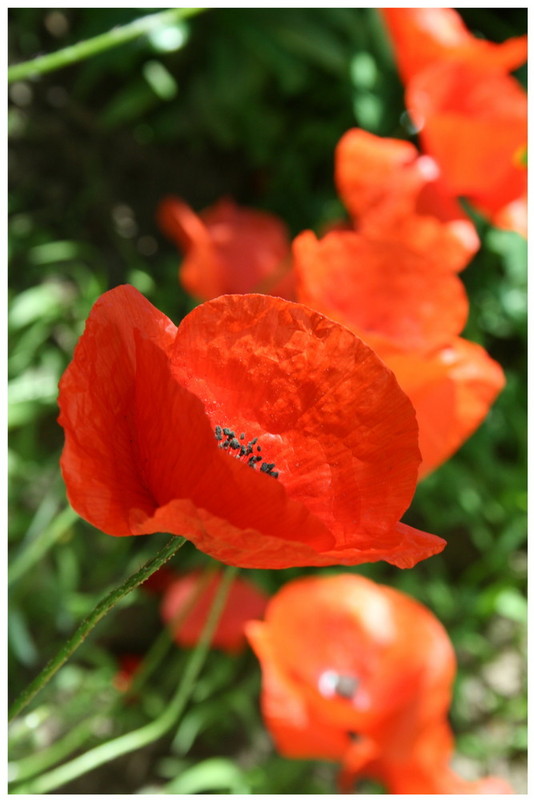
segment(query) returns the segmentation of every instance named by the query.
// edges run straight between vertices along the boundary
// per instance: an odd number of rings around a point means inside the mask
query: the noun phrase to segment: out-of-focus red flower
[[[238,206],[232,200],[224,199],[197,215],[188,205],[178,198],[168,197],[161,202],[157,215],[160,226],[164,233],[184,251],[185,257],[180,268],[179,277],[182,284],[189,293],[204,300],[211,299],[223,294],[259,291],[293,299],[290,269],[290,245],[286,228],[283,222],[272,214]]]
[[[131,685],[135,674],[142,663],[143,657],[138,654],[125,653],[118,656],[119,668],[113,679],[113,684],[115,688],[121,692],[127,692]]]
[[[527,36],[515,37],[499,44],[477,38],[470,33],[459,14],[451,8],[385,8],[380,10],[392,40],[400,74],[405,83],[432,63],[448,60],[467,62],[478,66],[487,72],[508,72],[520,66],[527,58]]]
[[[526,166],[521,163],[527,140],[527,100],[525,90],[507,73],[523,64],[527,56],[527,36],[516,37],[499,44],[478,39],[467,30],[459,14],[451,9],[419,8],[415,9],[381,9],[383,17],[392,39],[401,77],[406,85],[406,106],[420,134],[423,149],[438,162],[447,191],[457,196],[464,196],[496,225],[525,233],[525,218],[522,212],[526,196]]]
[[[427,608],[400,592],[353,574],[298,579],[287,584],[269,603],[264,622],[250,622],[246,632],[262,666],[263,681],[261,702],[264,719],[280,753],[290,757],[331,759],[342,763],[341,786],[346,792],[359,776],[380,780],[391,794],[511,793],[509,785],[496,777],[468,783],[453,772],[449,765],[455,743],[447,719],[455,670],[454,651],[443,627]]]
[[[221,579],[221,574],[212,576],[183,620],[178,617],[181,610],[185,608],[195,593],[202,578],[202,571],[195,571],[175,578],[171,585],[165,591],[161,607],[161,617],[173,630],[173,621],[179,618],[179,622],[173,633],[174,641],[183,646],[195,646],[205,625],[208,614]],[[248,621],[262,618],[268,598],[257,586],[244,578],[238,577],[232,583],[225,606],[212,639],[212,645],[230,653],[237,653],[244,647],[246,640],[244,629]]]
[[[201,550],[226,563],[244,567],[281,568],[306,565],[353,564],[382,560],[405,567],[444,549],[443,539],[415,530],[399,522],[414,493],[420,459],[414,409],[383,362],[352,332],[306,307],[264,295],[227,295],[195,308],[177,327],[131,286],[122,286],[105,293],[94,305],[72,361],[60,381],[60,422],[66,434],[61,466],[71,504],[83,518],[112,536],[127,536],[165,531],[187,537]]]
[[[420,479],[451,456],[484,419],[491,404],[504,384],[503,372],[481,347],[458,338],[467,318],[467,300],[459,278],[446,269],[429,268],[425,258],[401,244],[369,239],[358,233],[334,230],[319,241],[311,232],[302,233],[293,243],[298,299],[347,326],[367,342],[391,369],[415,407],[419,428],[419,442],[422,458],[419,475]]]
[[[479,240],[474,226],[464,213],[455,198],[445,191],[437,163],[428,156],[420,156],[414,145],[405,141],[380,137],[359,129],[351,129],[342,137],[336,148],[335,169],[336,184],[341,198],[357,224],[357,230],[368,238],[389,239],[425,256],[428,269],[433,265],[449,270],[459,270],[465,267],[479,247]]]
[[[423,149],[438,162],[446,186],[452,194],[467,197],[474,206],[493,219],[505,206],[525,196],[527,174],[523,159],[527,141],[527,102],[526,93],[515,79],[505,74],[487,72],[484,68],[476,64],[443,61],[433,64],[410,81],[406,90],[406,104],[419,129]]]

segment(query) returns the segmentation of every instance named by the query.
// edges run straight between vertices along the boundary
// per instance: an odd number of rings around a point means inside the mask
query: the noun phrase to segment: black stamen
[[[260,470],[263,472],[271,472],[271,470],[275,467],[275,463],[271,463],[264,462],[261,466]]]
[[[261,446],[257,445],[258,437],[255,437],[245,444],[242,444],[246,437],[245,432],[241,432],[238,437],[231,428],[218,426],[215,426],[215,437],[219,443],[218,447],[222,449],[231,450],[236,458],[245,460],[249,467],[255,468],[256,465],[263,460],[263,456],[254,454],[254,446],[259,454],[262,450]],[[274,470],[275,462],[271,463],[263,463],[260,468],[260,471],[273,477],[278,478],[279,472]],[[223,434],[225,438],[223,441]]]

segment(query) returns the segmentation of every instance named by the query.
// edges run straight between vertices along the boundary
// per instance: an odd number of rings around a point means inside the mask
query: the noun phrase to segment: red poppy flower
[[[491,404],[504,384],[503,372],[481,347],[458,338],[467,316],[467,300],[459,279],[445,270],[429,269],[425,259],[401,245],[367,239],[358,233],[333,232],[318,241],[310,231],[298,236],[294,243],[294,257],[299,299],[347,326],[366,341],[393,371],[400,385],[414,405],[419,427],[419,444],[422,456],[420,478],[448,459],[484,419]]]
[[[465,267],[479,247],[479,241],[475,228],[452,195],[447,194],[440,178],[438,164],[428,156],[421,156],[412,144],[405,141],[380,137],[359,129],[352,129],[342,137],[336,149],[335,174],[339,194],[356,222],[358,231],[368,238],[391,239],[425,256],[428,264],[435,264],[440,268],[459,270]]]
[[[381,560],[407,567],[444,548],[444,540],[398,523],[414,494],[419,458],[414,410],[391,373],[367,346],[345,328],[303,306],[265,295],[225,296],[198,306],[177,327],[132,287],[122,286],[104,294],[94,305],[72,360],[60,382],[60,418],[66,437],[61,466],[71,504],[84,519],[115,537],[165,531],[187,537],[201,550],[226,563],[244,567],[279,568],[304,565],[351,564]]]
[[[509,72],[520,66],[527,58],[527,36],[515,37],[499,44],[480,39],[472,35],[465,26],[460,15],[451,8],[385,8],[380,10],[392,40],[402,80],[406,83],[414,76],[436,61],[453,60],[475,64],[485,71]]]
[[[170,197],[162,201],[158,210],[158,220],[162,229],[186,254],[179,273],[181,283],[189,293],[203,299],[210,299],[223,294],[260,291],[293,299],[289,257],[290,251],[287,231],[283,222],[271,214],[238,206],[228,199],[224,199],[197,215],[191,208],[178,198]]]
[[[445,184],[453,195],[467,197],[474,206],[492,218],[507,205],[526,195],[526,168],[522,162],[527,140],[527,95],[518,82],[508,75],[488,72],[480,65],[457,62],[437,62],[417,75],[408,84],[406,92],[406,104],[419,129],[423,149],[438,162]]]
[[[113,684],[116,689],[121,692],[127,692],[132,684],[135,674],[143,662],[143,657],[138,654],[125,653],[118,656],[119,668],[113,679]]]
[[[237,653],[244,647],[246,640],[244,628],[248,621],[262,618],[268,600],[267,596],[251,582],[238,576],[232,583],[225,606],[212,639],[212,645],[230,653]],[[194,606],[173,632],[173,638],[179,645],[187,647],[194,646],[200,637],[215,595],[221,579],[221,574],[213,576],[204,588]],[[202,576],[202,571],[195,571],[175,578],[165,592],[161,607],[161,617],[172,628],[172,624],[194,593]]]
[[[342,762],[342,787],[346,791],[358,776],[380,780],[391,794],[484,793],[488,790],[508,794],[511,788],[497,777],[471,783],[458,777],[449,766],[454,744],[447,720],[455,671],[455,656],[444,627],[424,606],[398,591],[353,574],[292,580],[269,602],[264,622],[250,622],[245,630],[261,663],[263,679],[261,703],[264,719],[279,751],[289,757],[324,758]]]

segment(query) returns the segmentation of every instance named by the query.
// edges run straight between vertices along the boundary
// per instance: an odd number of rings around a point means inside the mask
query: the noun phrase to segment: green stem
[[[173,536],[161,551],[116,589],[106,596],[82,622],[73,635],[62,647],[39,674],[19,696],[10,709],[8,719],[13,719],[46,684],[57,671],[81,644],[100,619],[104,616],[126,595],[149,577],[154,572],[174,555],[186,540],[182,537]]]
[[[203,8],[174,8],[139,18],[130,23],[53,53],[11,66],[8,70],[8,82],[33,78],[64,67],[93,56],[106,50],[133,40],[162,26],[167,25],[202,12]]]
[[[194,687],[196,679],[203,665],[232,581],[237,571],[236,567],[227,567],[216,594],[200,638],[188,661],[177,690],[161,716],[144,726],[98,746],[67,763],[38,777],[35,781],[15,787],[11,793],[32,794],[42,794],[50,792],[92,770],[121,756],[138,749],[160,738],[176,724]]]

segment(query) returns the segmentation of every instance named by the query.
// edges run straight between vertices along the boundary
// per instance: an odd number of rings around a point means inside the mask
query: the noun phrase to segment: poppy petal
[[[228,426],[258,440],[263,458],[275,464],[281,480],[292,499],[300,501],[336,535],[335,548],[376,546],[376,537],[385,548],[399,541],[394,525],[407,508],[413,491],[413,477],[418,459],[414,423],[411,406],[397,387],[394,378],[372,351],[350,332],[304,306],[260,295],[226,296],[197,307],[181,324],[176,340],[172,366],[177,380],[200,398],[213,425]]]
[[[246,627],[246,634],[262,668],[262,691],[261,700],[263,717],[267,720],[269,730],[275,740],[277,746],[284,755],[306,758],[313,757],[341,759],[350,745],[350,739],[346,733],[332,725],[316,724],[303,696],[298,689],[298,685],[287,672],[279,667],[267,626],[260,622],[249,622]]]
[[[423,8],[389,8],[380,10],[393,43],[400,73],[405,83],[429,65],[437,61],[450,60],[457,60],[475,63],[486,71],[510,72],[520,66],[527,58],[527,36],[514,37],[498,44],[480,39],[471,34],[464,24],[460,15],[451,8]]]
[[[502,369],[481,346],[457,337],[441,349],[424,354],[386,354],[383,359],[394,372],[401,386],[414,404],[419,426],[419,443],[423,459],[420,469],[420,477],[424,477],[451,456],[476,429],[486,417],[491,405],[504,386],[505,380]]]
[[[174,339],[176,328],[168,318],[157,310],[132,287],[124,286],[103,295],[94,305],[72,361],[60,381],[60,424],[65,428],[66,440],[60,463],[70,502],[80,515],[98,527],[116,536],[131,535],[128,519],[132,506],[150,514],[156,505],[140,474],[134,449],[134,424],[131,405],[135,368],[135,348],[132,331],[140,329],[156,349],[167,352]]]
[[[298,296],[300,300],[348,326],[375,346],[380,343],[404,349],[419,350],[445,343],[454,335],[461,331],[467,319],[468,303],[465,291],[459,278],[449,271],[429,269],[425,259],[415,252],[392,241],[371,241],[357,233],[334,231],[318,241],[312,232],[306,232],[298,236],[293,243]]]
[[[519,163],[518,153],[525,149],[527,138],[527,100],[525,92],[517,81],[507,75],[489,74],[477,66],[444,62],[429,66],[408,84],[406,94],[406,106],[418,121],[422,146],[438,163],[449,191],[457,196],[466,196],[485,213],[495,213],[509,203],[523,196],[526,190],[526,168]]]

